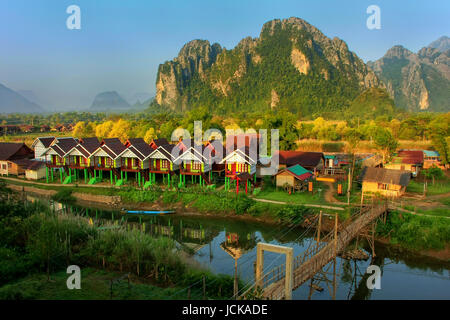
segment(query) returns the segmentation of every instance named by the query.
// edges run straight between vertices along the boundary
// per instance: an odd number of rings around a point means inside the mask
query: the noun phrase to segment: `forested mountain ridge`
[[[443,37],[415,53],[399,45],[395,46],[388,50],[382,58],[374,62],[368,62],[368,64],[385,84],[389,93],[394,99],[396,106],[409,111],[431,111],[446,112],[450,110],[450,49],[444,50],[448,45],[445,41],[445,37]]]
[[[216,43],[211,45],[207,40],[194,40],[184,46],[176,58],[159,66],[156,84],[156,104],[177,111],[184,111],[200,106],[207,106],[213,113],[224,114],[240,110],[257,111],[270,110],[279,107],[286,107],[292,112],[304,115],[311,115],[326,111],[338,111],[346,109],[354,99],[366,89],[384,86],[372,70],[354,53],[349,50],[345,42],[337,38],[331,39],[327,37],[318,29],[298,17],[281,20],[276,19],[265,23],[258,38],[245,38],[234,48],[229,50]]]

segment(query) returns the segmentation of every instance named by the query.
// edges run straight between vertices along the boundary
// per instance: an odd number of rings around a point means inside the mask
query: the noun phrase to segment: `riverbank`
[[[138,197],[133,201],[127,202],[123,202],[120,196],[107,195],[78,192],[73,192],[72,195],[77,199],[77,203],[82,206],[91,207],[107,210],[119,210],[123,209],[134,210],[175,210],[178,216],[187,216],[216,217],[229,218],[250,223],[254,222],[270,224],[276,224],[280,223],[280,212],[283,208],[292,210],[292,206],[287,205],[285,202],[275,203],[275,201],[271,201],[255,199],[248,198],[244,200],[244,208],[241,208],[241,212],[237,214],[234,207],[220,206],[220,210],[216,210],[213,201],[209,198],[208,194],[203,195],[199,193],[177,193],[173,191],[167,191],[161,194],[156,191],[148,198],[154,201],[150,202],[144,197],[143,201],[139,201],[139,195],[146,195],[147,191],[121,191],[128,192],[127,196]],[[394,242],[390,236],[385,235],[393,230],[385,230],[385,234],[377,233],[376,240],[380,243],[398,246],[424,256],[443,261],[450,261],[450,250],[448,242],[441,249],[425,248],[415,248],[404,246],[396,240]],[[40,188],[39,185],[34,186],[28,185],[21,185],[9,179],[5,180],[10,188],[16,191],[29,193],[40,196],[51,197],[58,193],[56,190]],[[321,209],[324,213],[324,217],[322,221],[322,231],[328,232],[334,229],[334,210],[325,210],[324,208],[310,208],[308,213],[317,214]],[[228,205],[235,200],[233,194],[228,201]],[[436,219],[436,217],[430,217],[430,219]],[[415,239],[409,239],[412,243]]]
[[[137,224],[129,221],[110,221],[106,219],[95,219],[66,212],[55,212],[38,201],[33,203],[22,201],[21,196],[12,195],[2,186],[0,191],[0,299],[105,299],[109,281],[116,283],[126,274],[131,274],[131,285],[139,290],[116,293],[117,299],[182,299],[199,297],[200,292],[204,298],[219,299],[227,298],[232,295],[233,277],[221,274],[214,274],[189,260],[175,240],[168,237],[157,237],[145,232],[145,224]],[[83,281],[84,285],[95,287],[93,292],[80,291],[76,294],[70,294],[64,284],[67,279],[66,269],[68,265],[78,265],[89,281]],[[202,290],[202,280],[209,284],[205,291]],[[60,284],[55,287],[55,282]]]

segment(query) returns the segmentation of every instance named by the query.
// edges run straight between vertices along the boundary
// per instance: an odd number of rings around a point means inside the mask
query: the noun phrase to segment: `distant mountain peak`
[[[42,107],[35,103],[30,101],[23,96],[17,92],[1,84],[0,85],[0,113],[40,113],[44,111]]]
[[[383,58],[398,58],[402,59],[403,58],[407,58],[414,53],[403,46],[401,45],[395,45],[387,51]]]
[[[434,41],[429,44],[428,47],[435,48],[441,52],[443,52],[450,49],[450,38],[447,36],[443,36]]]
[[[95,110],[99,110],[104,111],[113,110],[126,109],[130,108],[130,104],[125,100],[115,91],[108,91],[97,94],[90,108],[90,109]]]

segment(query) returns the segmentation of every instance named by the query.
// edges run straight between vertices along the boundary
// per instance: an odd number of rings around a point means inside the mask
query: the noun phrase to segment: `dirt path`
[[[73,187],[76,185],[74,184],[49,183],[26,180],[19,179],[17,178],[5,177],[1,176],[0,179],[19,182],[22,183],[36,185],[48,186],[63,187]],[[84,187],[101,188],[115,188],[120,189],[120,187],[117,187],[113,185],[106,183],[99,183],[95,185],[90,185],[82,183],[77,185],[80,187]]]
[[[328,188],[325,193],[324,196],[326,202],[339,204],[344,205],[346,205],[346,203],[340,201],[335,198],[334,197],[335,190],[334,185],[333,183],[329,182],[325,182],[325,183],[328,187]]]
[[[323,205],[309,204],[300,204],[307,207],[313,207],[327,209],[343,211],[344,209],[345,208],[330,206]],[[284,202],[280,201],[277,201],[264,199],[252,198],[256,201],[268,203],[278,204],[282,204],[286,205],[289,204],[293,204],[291,203]]]

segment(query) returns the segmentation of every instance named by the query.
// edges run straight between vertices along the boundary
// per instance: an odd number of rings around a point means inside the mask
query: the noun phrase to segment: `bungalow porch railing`
[[[137,170],[141,169],[141,161],[139,160],[136,161],[134,158],[124,158],[126,159],[121,159],[121,169]],[[131,164],[130,164],[128,159],[131,159]]]
[[[97,158],[93,158],[91,161],[91,164],[92,162],[94,168],[106,169],[110,169],[115,167],[113,160],[110,160],[106,159],[102,164],[102,161],[101,160]]]

